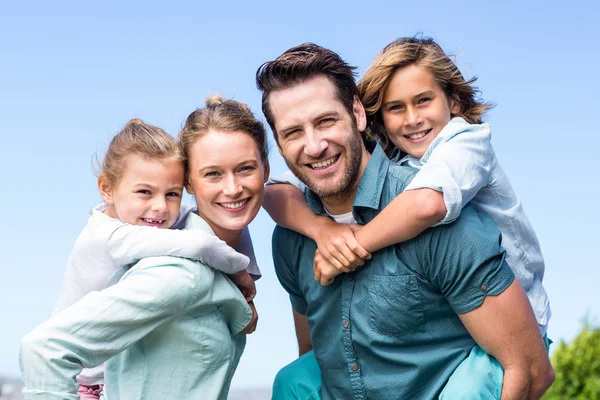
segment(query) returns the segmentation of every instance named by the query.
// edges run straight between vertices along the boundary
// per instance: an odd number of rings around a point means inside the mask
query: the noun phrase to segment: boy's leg
[[[273,386],[272,400],[286,400],[290,399],[303,400],[321,400],[321,376],[319,367],[313,351],[310,351],[284,367],[277,373]]]
[[[499,400],[501,396],[504,371],[496,359],[489,355],[478,346],[475,346],[471,351],[468,357],[461,363],[450,377],[439,398],[441,400],[469,400],[473,399],[490,400]]]

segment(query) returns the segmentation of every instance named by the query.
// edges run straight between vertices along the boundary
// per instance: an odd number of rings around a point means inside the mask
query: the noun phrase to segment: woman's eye
[[[256,167],[251,165],[247,165],[240,168],[240,171],[246,172],[253,171],[257,168]]]
[[[209,171],[211,172],[206,172],[204,175],[204,177],[218,177],[219,175],[220,174],[216,171]]]

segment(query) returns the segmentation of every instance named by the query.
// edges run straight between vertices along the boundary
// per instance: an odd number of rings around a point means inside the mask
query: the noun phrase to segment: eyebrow
[[[424,91],[412,97],[413,100],[427,95],[431,96],[435,94],[434,90],[429,89],[429,90]],[[402,104],[403,102],[399,100],[392,100],[383,103],[382,106],[386,106],[396,104]]]
[[[340,113],[337,111],[327,111],[318,115],[312,119],[313,122],[327,117],[331,117],[340,118]],[[296,129],[301,129],[303,125],[299,124],[295,124],[297,125],[291,125],[282,129],[278,130],[279,131],[281,135],[285,135],[287,133]]]

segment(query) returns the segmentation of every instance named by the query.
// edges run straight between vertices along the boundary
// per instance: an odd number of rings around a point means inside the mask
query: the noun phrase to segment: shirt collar
[[[380,200],[384,181],[387,174],[390,163],[381,145],[377,144],[373,152],[360,180],[358,188],[354,200],[353,207],[365,207],[375,209],[379,209]],[[321,215],[326,213],[320,198],[310,189],[306,191],[306,199],[310,209],[316,214]]]

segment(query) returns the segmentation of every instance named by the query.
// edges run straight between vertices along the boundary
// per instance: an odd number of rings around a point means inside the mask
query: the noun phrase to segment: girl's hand
[[[252,311],[252,318],[248,325],[239,333],[243,334],[250,334],[254,332],[256,330],[258,318],[258,315],[255,307],[253,301],[247,302],[250,307]]]
[[[364,259],[371,259],[371,254],[363,248],[354,236],[354,231],[361,226],[354,224],[340,224],[328,219],[324,219],[322,224],[316,231],[315,238],[313,238],[317,244],[320,255],[329,265],[334,267],[341,272],[350,272],[354,270],[358,267],[364,265]],[[329,267],[323,266],[322,269],[326,272]],[[328,277],[331,274],[325,273]]]
[[[255,282],[246,270],[243,270],[227,276],[231,279],[231,280],[238,288],[244,296],[247,302],[251,302],[256,294],[256,289]]]

